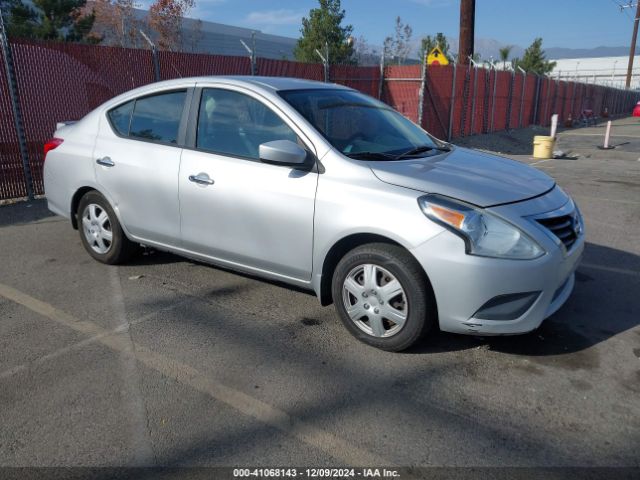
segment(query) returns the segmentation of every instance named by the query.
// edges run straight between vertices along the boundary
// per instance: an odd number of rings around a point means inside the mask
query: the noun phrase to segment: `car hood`
[[[453,151],[418,159],[391,161],[369,161],[368,163],[375,176],[383,182],[429,193],[435,193],[468,202],[481,207],[487,207],[520,201],[540,195],[552,189],[555,184],[553,179],[537,169],[516,161],[464,148],[454,147]]]

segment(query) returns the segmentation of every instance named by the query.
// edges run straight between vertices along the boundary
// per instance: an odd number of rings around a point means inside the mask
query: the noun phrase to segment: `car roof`
[[[331,83],[327,83],[318,81],[286,77],[252,76],[201,76],[197,77],[182,78],[155,83],[154,86],[159,87],[168,87],[184,85],[186,83],[201,83],[212,82],[225,83],[233,85],[242,85],[255,88],[256,87],[273,91],[308,89],[349,89],[347,86]]]

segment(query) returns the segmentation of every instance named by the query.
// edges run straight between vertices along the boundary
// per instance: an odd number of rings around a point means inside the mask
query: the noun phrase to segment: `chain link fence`
[[[246,75],[283,76],[325,81],[325,71],[329,81],[348,86],[380,99],[439,138],[445,139],[529,126],[533,124],[548,125],[551,114],[558,113],[563,122],[566,118],[579,119],[585,110],[612,115],[628,113],[640,98],[640,93],[589,84],[570,82],[512,72],[454,66],[424,68],[420,65],[357,66],[312,64],[263,58],[184,53],[66,43],[13,39],[2,48],[0,79],[0,201],[44,194],[42,177],[43,145],[52,135],[59,121],[77,120],[107,100],[121,93],[154,81],[201,75]],[[9,76],[13,78],[16,89],[12,91]]]

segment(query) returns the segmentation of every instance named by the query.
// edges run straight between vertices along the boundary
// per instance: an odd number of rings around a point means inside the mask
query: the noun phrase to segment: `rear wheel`
[[[91,191],[83,196],[78,206],[78,223],[80,235],[83,245],[89,254],[95,259],[106,264],[118,264],[127,261],[135,252],[138,246],[126,237],[113,210],[106,199],[98,191]]]
[[[363,342],[381,349],[391,351],[400,351],[408,348],[422,338],[436,322],[436,314],[435,303],[431,287],[421,267],[411,255],[399,246],[388,244],[369,244],[357,248],[346,254],[337,265],[332,282],[332,292],[334,304],[341,319],[347,329],[357,338]]]

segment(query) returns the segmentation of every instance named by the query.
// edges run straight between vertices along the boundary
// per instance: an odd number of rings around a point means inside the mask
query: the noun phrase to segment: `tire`
[[[99,262],[112,265],[124,263],[132,257],[137,250],[138,245],[130,241],[125,235],[114,211],[107,200],[98,191],[92,191],[85,194],[80,201],[77,212],[78,220],[78,228],[83,246],[90,255]]]
[[[404,249],[393,244],[373,243],[355,248],[346,254],[337,265],[332,280],[332,293],[334,305],[345,327],[360,341],[386,351],[402,351],[413,345],[426,335],[437,322],[437,312],[434,295],[428,279],[421,267],[413,257]]]

